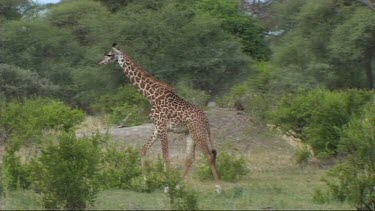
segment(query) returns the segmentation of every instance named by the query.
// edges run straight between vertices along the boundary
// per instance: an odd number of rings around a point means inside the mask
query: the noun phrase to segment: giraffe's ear
[[[112,47],[116,47],[117,45],[117,43],[115,41],[112,45]]]

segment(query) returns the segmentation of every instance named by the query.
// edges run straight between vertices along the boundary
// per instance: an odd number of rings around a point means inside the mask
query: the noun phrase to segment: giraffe
[[[210,130],[207,116],[201,109],[194,105],[189,103],[178,96],[174,91],[173,87],[155,78],[134,61],[128,54],[121,51],[116,47],[116,43],[114,43],[111,50],[105,53],[103,59],[99,64],[103,64],[112,63],[117,61],[124,73],[129,79],[132,85],[135,86],[142,95],[146,97],[151,105],[151,111],[149,116],[155,127],[155,129],[148,142],[143,145],[141,151],[143,169],[145,169],[145,160],[147,152],[158,139],[161,141],[163,158],[167,171],[170,166],[170,159],[168,145],[168,132],[179,133],[184,133],[186,136],[186,155],[185,168],[183,174],[183,179],[185,179],[195,159],[195,149],[197,144],[205,156],[209,164],[216,183],[215,185],[217,193],[221,191],[220,180],[216,166],[216,160],[217,152],[213,147],[210,134]]]

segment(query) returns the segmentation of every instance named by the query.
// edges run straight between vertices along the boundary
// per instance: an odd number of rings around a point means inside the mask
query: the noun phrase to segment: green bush
[[[34,100],[27,100],[23,103],[15,102],[10,102],[5,105],[4,112],[0,113],[0,127],[2,127],[5,132],[8,139],[18,140],[22,143],[32,143],[38,141],[43,134],[43,132],[50,130],[63,130],[67,131],[84,120],[84,113],[77,109],[72,109],[65,105],[64,103],[47,99],[36,99]]]
[[[310,151],[308,147],[306,146],[302,147],[304,148],[297,149],[295,156],[296,156],[296,160],[297,164],[300,164],[307,163],[312,156]]]
[[[141,108],[137,105],[130,105],[126,103],[125,104],[118,106],[112,108],[111,121],[116,124],[119,124],[123,126],[134,126],[139,125],[148,121],[149,119],[148,113],[145,109]]]
[[[3,178],[3,168],[1,164],[0,167],[0,198],[2,196],[4,191]]]
[[[339,151],[345,158],[344,162],[336,166],[329,172],[324,180],[328,186],[332,195],[337,199],[342,200],[346,200],[359,210],[375,210],[375,152],[374,148],[375,144],[375,107],[373,103],[365,108],[361,115],[359,115],[352,119],[342,130],[341,138],[339,147]]]
[[[46,147],[42,150],[40,158],[36,158],[31,164],[33,184],[36,190],[42,194],[43,202],[43,206],[48,209],[55,209],[60,208],[71,209],[85,209],[87,202],[93,203],[98,189],[95,178],[98,171],[98,166],[100,154],[100,150],[99,145],[103,138],[98,134],[91,137],[87,137],[77,138],[73,132],[61,134],[58,138],[57,143],[49,142]]]
[[[103,153],[101,158],[99,172],[97,179],[102,188],[107,189],[115,188],[132,190],[139,192],[150,192],[163,187],[166,185],[166,176],[164,172],[164,161],[159,157],[156,162],[146,161],[146,181],[141,165],[141,156],[140,149],[126,146],[120,147],[106,143],[102,148]]]
[[[98,177],[97,178],[102,188],[109,189],[114,188],[127,189],[131,189],[132,185],[131,181],[135,178],[139,177],[142,175],[140,151],[139,149],[132,147],[119,147],[116,145],[111,145],[107,143],[102,149],[102,156],[101,158]]]
[[[99,100],[93,107],[94,111],[101,114],[110,114],[112,123],[117,124],[124,124],[123,121],[127,117],[125,124],[128,126],[138,125],[148,121],[149,117],[148,116],[150,109],[149,103],[146,98],[139,93],[133,86],[127,85],[118,89],[115,94],[109,94],[101,96]]]
[[[31,184],[30,175],[31,175],[29,161],[21,162],[21,158],[17,154],[18,150],[25,144],[32,144],[39,143],[47,130],[69,130],[83,120],[84,113],[79,110],[71,109],[65,105],[63,103],[45,99],[38,99],[34,100],[26,100],[24,103],[10,102],[3,106],[3,112],[0,113],[0,126],[5,134],[7,151],[4,157],[3,165],[4,187],[5,191],[11,191],[20,188],[25,189],[29,188]]]
[[[27,97],[35,96],[39,95],[40,96],[50,96],[57,92],[58,86],[53,85],[49,80],[45,78],[41,78],[38,74],[29,70],[23,69],[19,67],[5,64],[0,64],[0,94],[4,95],[9,99],[23,99]]]
[[[178,189],[176,184],[172,182],[169,186],[169,190],[168,195],[170,197],[171,209],[176,210],[198,210],[198,202],[197,195],[194,191],[188,190],[186,186],[182,184],[178,183]]]
[[[1,177],[3,178],[3,182],[4,190],[9,191],[13,191],[20,188],[23,189],[28,189],[31,183],[29,176],[30,177],[29,165],[25,164],[22,163],[20,157],[15,154],[16,151],[14,147],[8,149],[6,154],[5,154],[2,166],[3,170]]]
[[[347,123],[351,118],[353,114],[358,113],[363,106],[371,100],[372,96],[374,96],[374,92],[357,90],[335,91],[322,90],[321,89],[309,91],[301,91],[295,94],[290,94],[282,98],[276,110],[270,114],[271,120],[285,131],[294,130],[300,138],[311,146],[315,154],[319,157],[325,157],[337,154],[337,148],[339,143],[341,127]]]
[[[185,79],[180,81],[179,81],[176,86],[176,92],[180,97],[189,102],[197,106],[201,107],[205,107],[207,104],[210,98],[210,95],[206,92],[201,90],[195,89],[194,89],[192,84],[186,81],[188,80]]]
[[[220,106],[227,107],[235,107],[239,104],[244,108],[245,112],[251,115],[253,121],[260,123],[265,124],[267,115],[279,99],[283,94],[289,91],[288,86],[281,83],[288,80],[283,80],[277,78],[280,74],[278,69],[268,62],[258,62],[254,67],[256,73],[252,75],[247,79],[241,83],[237,84],[230,88],[229,92],[225,94],[222,98],[219,98],[218,102]]]
[[[227,152],[222,152],[218,155],[216,164],[218,172],[220,176],[223,181],[230,181],[232,182],[240,180],[241,178],[249,173],[249,171],[247,167],[246,161],[243,156],[238,156],[231,154]],[[213,179],[213,177],[211,169],[208,164],[206,159],[204,158],[199,161],[197,174],[198,172],[198,177],[202,180]]]
[[[244,83],[234,85],[234,86],[230,88],[229,92],[223,96],[224,97],[218,99],[218,102],[220,106],[225,107],[234,107],[234,106],[236,102],[240,102],[243,103],[242,101],[246,100],[250,94],[250,88],[248,82],[242,82]]]
[[[331,199],[330,193],[328,192],[323,191],[320,189],[315,189],[314,191],[313,198],[313,202],[317,204],[323,204],[328,203]]]

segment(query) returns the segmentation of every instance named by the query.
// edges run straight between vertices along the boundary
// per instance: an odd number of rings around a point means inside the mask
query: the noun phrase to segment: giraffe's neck
[[[129,55],[123,54],[118,60],[119,65],[123,68],[125,74],[129,79],[130,81],[142,94],[144,96],[149,100],[151,104],[152,104],[156,103],[154,101],[157,95],[158,95],[157,90],[161,88],[162,87],[171,91],[173,91],[173,88],[169,85],[156,79],[147,72],[144,70],[136,63],[133,60]]]

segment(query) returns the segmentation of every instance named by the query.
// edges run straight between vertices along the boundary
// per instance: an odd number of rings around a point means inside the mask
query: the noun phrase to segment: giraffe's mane
[[[166,88],[171,90],[172,92],[174,89],[174,87],[173,87],[167,83],[157,79],[148,72],[143,69],[129,54],[124,53],[124,56],[128,58],[133,64],[141,74],[147,78],[160,85]]]

